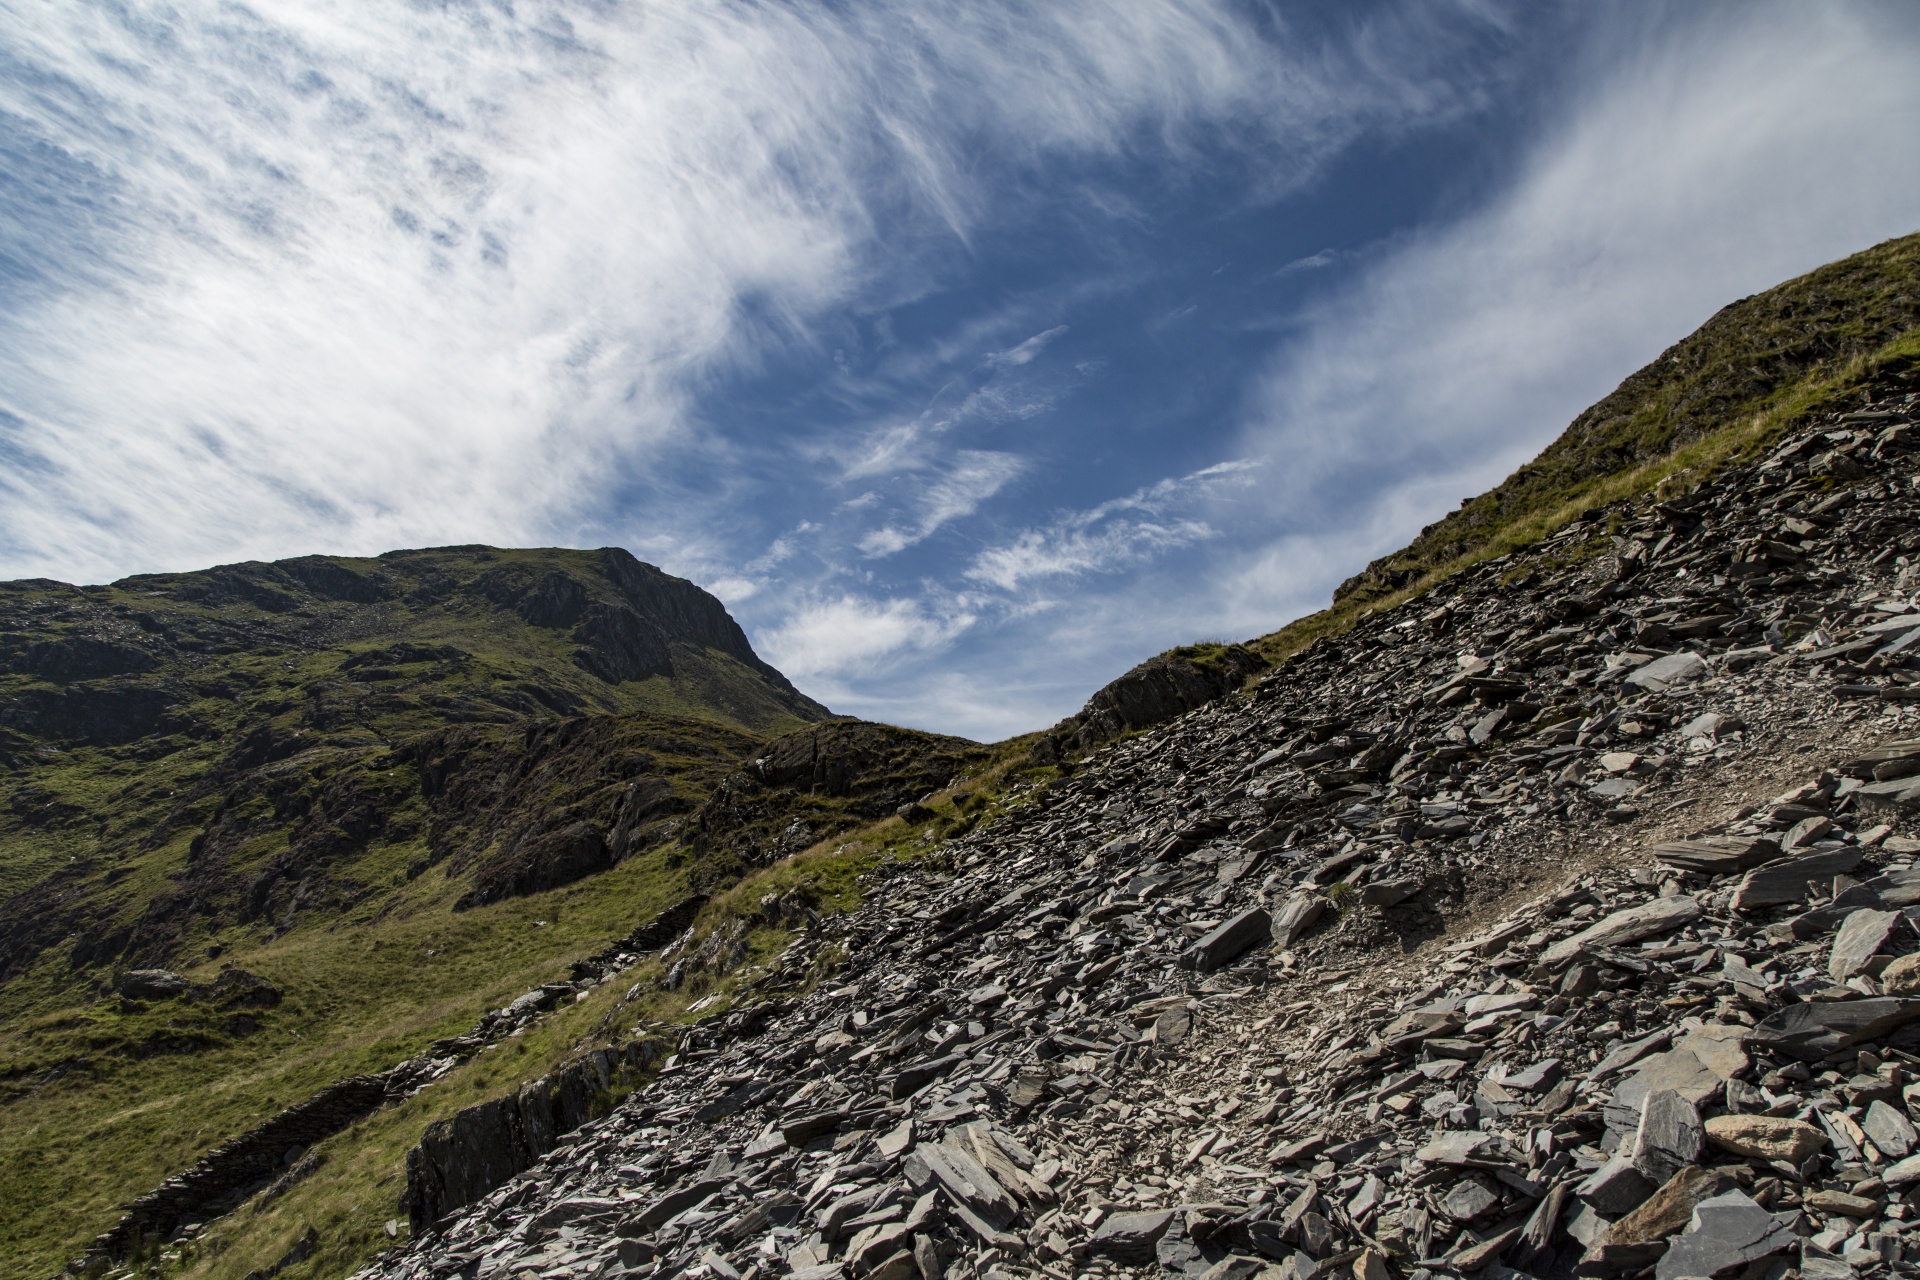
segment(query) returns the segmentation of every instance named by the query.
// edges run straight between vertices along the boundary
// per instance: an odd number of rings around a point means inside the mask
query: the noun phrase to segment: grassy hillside
[[[722,780],[779,734],[829,717],[759,658],[718,600],[621,552],[458,547],[357,559],[320,557],[139,577],[91,588],[40,580],[0,584],[0,1116],[0,1272],[47,1272],[115,1218],[115,1207],[282,1107],[345,1075],[388,1067],[622,935],[685,893],[688,875],[677,837]],[[127,969],[164,966],[208,983],[233,964],[270,982],[283,998],[270,1008],[122,999],[113,985]]]
[[[1459,509],[1427,527],[1405,548],[1378,559],[1337,588],[1331,607],[1250,642],[1250,647],[1276,662],[1323,635],[1335,634],[1372,608],[1388,607],[1470,564],[1531,544],[1589,509],[1634,494],[1686,487],[1722,463],[1754,456],[1813,415],[1853,406],[1866,386],[1909,378],[1920,364],[1920,233],[1892,240],[1725,307],[1574,420],[1552,444],[1491,491],[1463,501]]]

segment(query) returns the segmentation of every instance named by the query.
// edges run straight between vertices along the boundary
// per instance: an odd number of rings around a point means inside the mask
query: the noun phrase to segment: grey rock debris
[[[1920,905],[1920,646],[1885,651],[1920,628],[1920,398],[1896,389],[1866,411],[1836,415],[1686,492],[1591,512],[1525,551],[1484,563],[1295,656],[1251,686],[1105,747],[926,860],[882,863],[851,913],[809,921],[759,988],[688,1027],[643,1029],[673,1050],[648,1083],[504,1180],[443,1211],[361,1273],[368,1280],[591,1276],[681,1280],[1073,1280],[1128,1276],[1357,1280],[1735,1274],[1754,1280],[1919,1274],[1920,999],[1879,986],[1920,944],[1908,910]],[[829,953],[842,957],[825,981],[801,981]]]

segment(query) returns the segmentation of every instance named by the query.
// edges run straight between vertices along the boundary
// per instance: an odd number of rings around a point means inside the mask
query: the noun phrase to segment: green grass
[[[254,1014],[262,1028],[249,1036],[223,1035],[212,1018],[174,1001],[124,1013],[116,997],[11,1021],[0,1034],[0,1075],[7,1090],[0,1148],[0,1257],[8,1274],[51,1273],[91,1237],[117,1220],[116,1206],[150,1188],[206,1150],[338,1078],[389,1067],[439,1037],[463,1033],[484,1013],[543,981],[565,977],[570,964],[657,913],[683,893],[684,876],[666,868],[663,850],[566,888],[456,914],[445,910],[456,885],[418,880],[382,919],[318,923],[226,957],[278,984],[286,995],[279,1007]],[[206,1047],[191,1054],[139,1056],[141,1045],[155,1034],[179,1035],[200,1031]],[[84,1063],[50,1084],[33,1083],[60,1063]],[[210,964],[187,975],[211,981],[218,969]],[[390,1197],[378,1220],[392,1216]]]
[[[1530,532],[1552,526],[1570,508],[1584,509],[1636,490],[1628,480],[1762,417],[1776,426],[1796,419],[1809,401],[1859,383],[1848,375],[1864,361],[1883,359],[1920,321],[1920,234],[1889,241],[1728,306],[1583,413],[1543,452],[1493,489],[1423,530],[1407,547],[1375,561],[1336,591],[1335,604],[1380,602],[1450,566],[1503,553],[1492,547],[1521,545]],[[1710,465],[1717,451],[1710,448],[1693,465]]]
[[[1334,638],[1365,618],[1419,597],[1459,571],[1535,544],[1593,510],[1622,500],[1664,498],[1687,492],[1721,468],[1761,457],[1784,437],[1823,415],[1858,407],[1868,389],[1896,380],[1912,381],[1920,370],[1920,330],[1908,329],[1864,353],[1814,364],[1799,379],[1772,388],[1757,405],[1713,429],[1700,429],[1668,451],[1647,456],[1615,472],[1586,476],[1558,488],[1515,486],[1519,497],[1484,495],[1487,511],[1509,510],[1506,518],[1484,520],[1443,559],[1431,560],[1439,543],[1418,540],[1409,549],[1381,561],[1413,575],[1388,590],[1377,577],[1373,586],[1344,591],[1331,606],[1247,643],[1270,662],[1279,663],[1322,638]],[[1920,236],[1892,242],[1894,262],[1920,271]],[[1604,551],[1608,545],[1602,537],[1584,549],[1589,553]]]

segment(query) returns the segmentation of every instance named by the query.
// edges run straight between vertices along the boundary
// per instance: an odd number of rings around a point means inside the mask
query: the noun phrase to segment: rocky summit
[[[1880,394],[1692,487],[1595,508],[1525,551],[1485,562],[1300,654],[1231,695],[1093,752],[1007,813],[926,857],[882,863],[855,911],[808,920],[753,993],[685,1026],[639,1023],[578,1069],[604,1082],[640,1063],[648,1077],[600,1117],[555,1121],[559,1082],[463,1112],[431,1128],[407,1161],[411,1238],[359,1273],[367,1279],[621,1276],[729,1280],[965,1280],[1134,1276],[1373,1280],[1459,1276],[1847,1277],[1920,1272],[1920,454],[1920,396],[1893,380]]]

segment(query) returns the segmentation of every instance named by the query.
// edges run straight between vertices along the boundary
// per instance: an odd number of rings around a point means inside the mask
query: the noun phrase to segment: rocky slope
[[[929,858],[882,863],[856,912],[812,921],[752,992],[689,1026],[611,1025],[668,1057],[650,1080],[600,1117],[558,1126],[548,1093],[522,1094],[436,1124],[408,1161],[412,1237],[362,1273],[382,1278],[614,1276],[914,1280],[1136,1275],[1379,1279],[1441,1275],[1838,1277],[1920,1271],[1920,1216],[1905,1198],[1919,1182],[1920,939],[1910,907],[1920,900],[1920,456],[1919,395],[1890,375],[1872,400],[1696,486],[1593,511],[1524,553],[1484,563],[1301,654],[1236,695],[1105,748]]]

